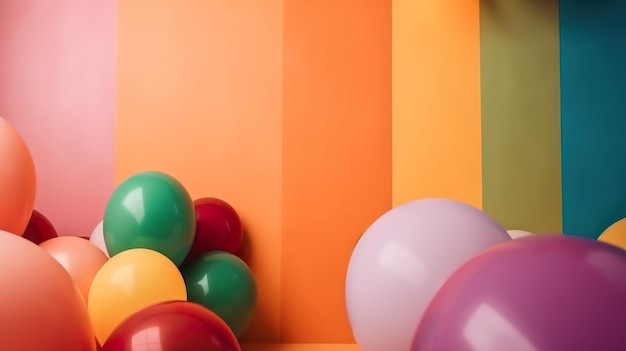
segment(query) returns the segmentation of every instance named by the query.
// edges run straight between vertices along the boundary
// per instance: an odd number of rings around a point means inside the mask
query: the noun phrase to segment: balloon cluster
[[[108,340],[118,339],[122,333],[127,339],[132,336],[121,323],[136,313],[154,313],[149,307],[161,302],[180,300],[185,300],[201,305],[216,314],[227,325],[234,336],[238,337],[243,333],[251,319],[256,305],[257,294],[254,276],[245,262],[236,255],[240,248],[243,236],[242,224],[234,208],[224,201],[216,198],[200,198],[193,201],[182,183],[167,173],[147,170],[130,176],[115,189],[106,207],[103,220],[89,239],[111,257],[99,270],[93,279],[88,299],[88,308],[98,340],[104,343],[102,348],[107,349]]]
[[[50,220],[34,208],[36,176],[32,157],[24,140],[4,119],[0,118],[0,159],[5,166],[0,167],[0,278],[3,288],[0,296],[0,350],[96,351],[187,350],[240,351],[238,337],[244,332],[254,313],[257,297],[256,283],[252,271],[238,255],[243,238],[243,229],[239,215],[231,205],[221,199],[206,197],[193,201],[182,183],[166,173],[154,171],[140,172],[129,177],[116,188],[109,199],[103,218],[90,237],[59,236]]]
[[[403,204],[389,211],[376,220],[360,238],[351,256],[346,279],[346,301],[350,324],[358,344],[363,351],[390,350],[432,351],[561,350],[626,350],[626,336],[620,326],[626,325],[626,250],[598,240],[566,235],[533,235],[529,233],[508,233],[495,221],[481,211],[463,203],[444,199],[422,199]]]

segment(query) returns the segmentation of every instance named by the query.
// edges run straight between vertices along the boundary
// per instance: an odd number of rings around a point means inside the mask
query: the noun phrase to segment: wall
[[[451,197],[483,209],[508,228],[596,237],[611,223],[626,216],[625,149],[623,108],[626,52],[621,44],[626,6],[616,0],[586,1],[476,0],[466,1],[364,0],[172,1],[106,1],[93,5],[67,0],[53,4],[42,1],[0,1],[0,113],[18,127],[33,149],[40,177],[37,206],[66,234],[85,233],[97,223],[111,188],[132,173],[146,169],[159,169],[177,176],[195,196],[217,196],[229,202],[239,211],[246,227],[248,260],[256,274],[260,290],[258,314],[245,337],[246,341],[296,343],[353,343],[342,300],[345,270],[354,243],[371,222],[392,206],[420,197]]]
[[[75,0],[48,1],[42,0],[0,0],[0,115],[13,124],[25,139],[33,155],[38,176],[35,207],[52,221],[60,235],[89,236],[102,217],[106,203],[114,185],[113,170],[114,159],[113,146],[115,95],[116,0],[103,0],[94,3]]]

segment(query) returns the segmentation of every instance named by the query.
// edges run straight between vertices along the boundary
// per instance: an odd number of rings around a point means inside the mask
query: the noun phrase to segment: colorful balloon
[[[240,351],[240,347],[235,336],[226,324],[216,314],[202,306],[194,303],[182,301],[169,301],[150,306],[134,314],[119,325],[114,331],[103,346],[103,351],[149,351],[153,350],[166,351]]]
[[[28,224],[22,236],[27,239],[36,244],[39,244],[45,241],[53,238],[58,237],[56,230],[53,225],[43,214],[36,210],[33,210]]]
[[[495,246],[476,256],[453,274],[440,290],[428,308],[415,337],[412,351],[427,351],[566,350],[576,351],[599,350],[626,350],[626,335],[623,330],[626,319],[626,251],[598,241],[581,237],[557,235],[542,235],[522,238]]]
[[[167,257],[156,251],[148,249],[128,249],[114,256],[105,263],[94,277],[89,294],[88,307],[93,324],[96,336],[101,343],[105,342],[112,331],[125,319],[144,308],[157,303],[172,300],[186,300],[187,295],[184,281],[177,267]]]
[[[97,247],[109,258],[110,256],[104,239],[103,228],[103,221],[100,221],[96,227],[95,227],[90,236],[89,239],[90,242]]]
[[[30,150],[22,137],[4,118],[0,117],[0,159],[2,163],[0,170],[0,230],[19,235],[23,234],[30,220],[34,205],[36,188],[36,175],[34,162]]]
[[[201,254],[180,268],[187,287],[188,300],[200,304],[213,311],[225,321],[237,337],[243,333],[251,320],[257,303],[257,287],[252,271],[239,257],[226,252],[215,251]]]
[[[89,291],[93,280],[96,274],[108,259],[102,251],[88,241],[79,237],[67,236],[63,236],[50,239],[40,244],[40,247],[46,251],[65,268],[72,278],[74,282],[78,287],[86,301],[89,295]]]
[[[196,220],[196,232],[194,241],[191,249],[187,257],[186,261],[193,259],[200,253],[212,251],[223,251],[235,254],[239,251],[243,237],[243,230],[241,221],[239,215],[231,205],[220,199],[207,197],[194,200]]]
[[[103,223],[104,237],[107,249],[111,257],[125,250],[136,248],[146,248],[160,252],[172,260],[177,266],[181,264],[189,252],[194,241],[196,220],[193,202],[187,191],[180,182],[171,176],[161,172],[149,171],[135,174],[124,181],[116,188],[109,201],[106,208]]]
[[[3,287],[0,291],[0,350],[41,351],[66,351],[70,350],[83,351],[96,351],[95,340],[86,305],[83,298],[68,274],[59,263],[41,248],[26,239],[0,230],[0,281]]]
[[[598,238],[598,240],[603,242],[608,243],[626,250],[626,217],[616,222],[607,228]]]
[[[508,230],[507,233],[511,238],[511,239],[515,239],[527,236],[533,235],[533,233],[527,231],[521,230]]]
[[[362,351],[393,350],[406,350],[410,348],[413,336],[424,311],[439,288],[452,273],[473,256],[485,249],[510,240],[505,230],[495,221],[478,209],[457,201],[442,199],[422,199],[403,204],[392,209],[380,217],[367,229],[358,242],[350,259],[346,281],[346,301],[349,320],[353,333]]]

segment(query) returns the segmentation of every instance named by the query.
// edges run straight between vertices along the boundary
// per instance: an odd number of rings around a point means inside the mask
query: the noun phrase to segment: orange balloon
[[[142,248],[137,248],[123,251],[109,259],[97,273],[92,283],[88,301],[88,308],[98,341],[103,344],[116,327],[124,320],[139,311],[157,303],[173,300],[187,300],[187,293],[184,280],[177,266],[166,256],[156,251]]]
[[[0,170],[0,229],[18,235],[22,235],[28,224],[34,206],[36,185],[35,167],[30,150],[21,136],[6,120],[0,117],[0,159],[2,163]]]
[[[84,299],[68,274],[58,262],[42,249],[26,239],[4,231],[0,231],[0,314],[0,350],[43,351],[66,351],[70,350],[83,351],[96,351],[95,338]]]
[[[80,237],[65,236],[48,239],[39,245],[62,265],[70,275],[81,292],[86,302],[92,282],[96,274],[102,266],[108,259],[106,255],[97,247],[90,242]]]

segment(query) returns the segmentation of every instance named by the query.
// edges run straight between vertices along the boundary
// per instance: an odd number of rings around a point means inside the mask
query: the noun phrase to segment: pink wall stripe
[[[29,145],[37,168],[38,187],[35,207],[52,221],[60,235],[89,235],[102,217],[105,206],[114,184],[114,134],[116,11],[116,0],[85,1],[75,0],[1,0],[0,5],[0,114],[16,127]]]

